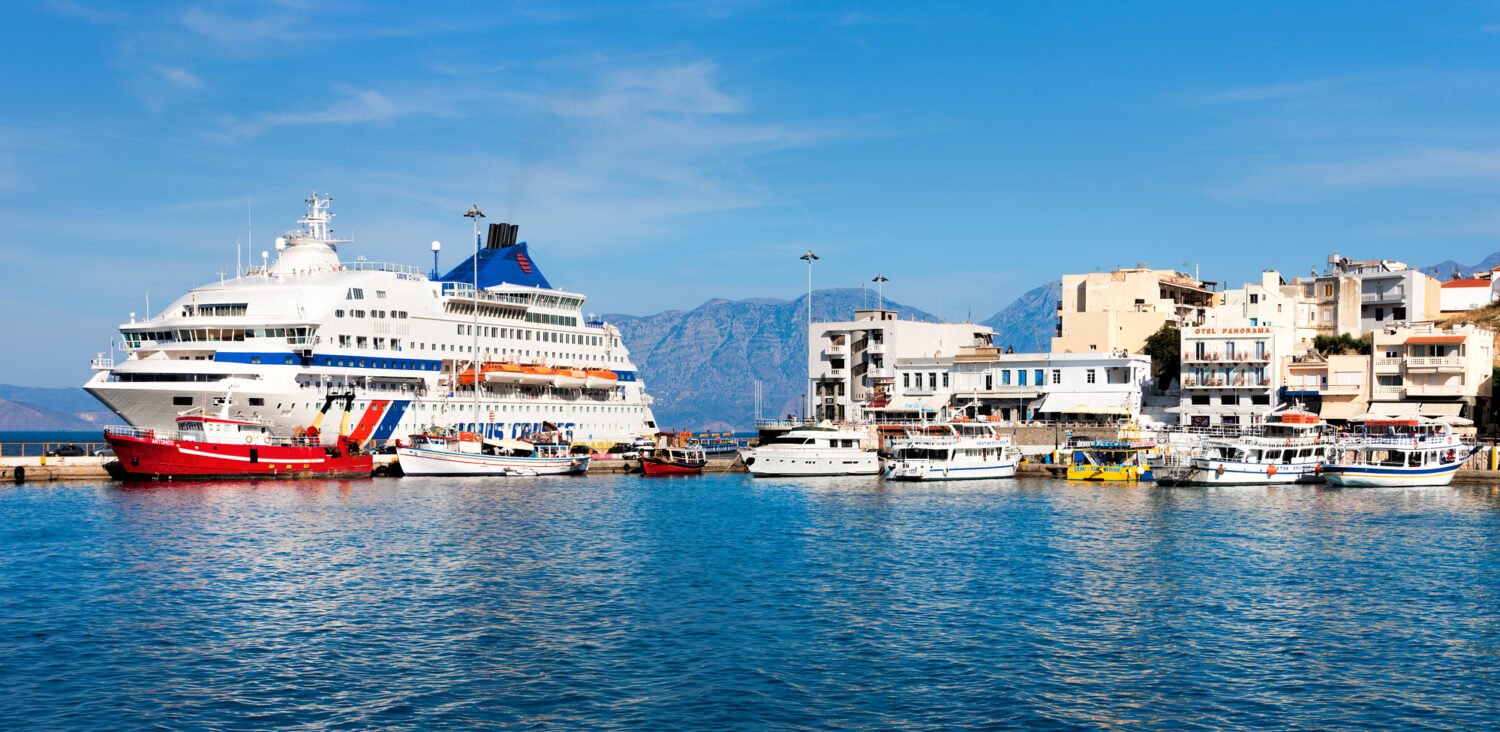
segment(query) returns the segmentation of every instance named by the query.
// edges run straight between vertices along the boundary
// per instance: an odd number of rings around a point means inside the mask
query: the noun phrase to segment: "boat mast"
[[[478,270],[478,261],[480,253],[480,240],[478,228],[478,221],[486,216],[475,203],[464,216],[470,218],[473,224],[473,229],[475,246],[473,262],[474,288],[474,305],[471,329],[473,337],[473,351],[471,355],[474,379],[473,386],[474,430],[478,435],[480,420],[479,385],[480,376],[479,355],[478,320],[479,297],[480,289]]]

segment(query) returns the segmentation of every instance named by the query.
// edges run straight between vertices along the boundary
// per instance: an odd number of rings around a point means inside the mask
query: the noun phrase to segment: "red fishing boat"
[[[129,427],[107,427],[103,434],[119,461],[109,467],[118,479],[135,480],[370,477],[373,471],[373,457],[360,449],[360,441],[348,435],[348,418],[354,395],[330,396],[311,426],[290,437],[275,435],[263,421],[228,417],[226,408],[221,416],[197,414],[177,417],[175,430],[152,430]],[[321,444],[318,427],[332,402],[341,398],[345,400],[345,413],[334,445]]]
[[[701,474],[707,462],[705,452],[699,447],[691,445],[687,446],[658,448],[641,458],[641,466],[644,473],[649,476],[672,475],[694,475]]]

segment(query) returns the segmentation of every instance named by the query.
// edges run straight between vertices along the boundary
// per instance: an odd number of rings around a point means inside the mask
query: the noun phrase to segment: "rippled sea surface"
[[[1215,490],[1086,486],[1037,479],[897,487],[863,479],[753,480],[740,474],[671,480],[599,475],[585,478],[433,479],[157,486],[58,484],[0,488],[0,728],[758,729],[762,728],[1341,729],[1492,729],[1500,724],[1500,493],[1489,487],[1340,490],[1313,487]]]

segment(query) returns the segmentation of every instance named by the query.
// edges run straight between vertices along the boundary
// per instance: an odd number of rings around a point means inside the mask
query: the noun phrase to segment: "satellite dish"
[[[277,237],[275,240],[275,249],[279,252],[283,251],[287,245],[285,238],[281,237]]]

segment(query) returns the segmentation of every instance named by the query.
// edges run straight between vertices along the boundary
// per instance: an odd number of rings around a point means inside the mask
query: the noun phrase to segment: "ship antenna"
[[[473,391],[474,417],[474,427],[477,434],[480,429],[479,381],[480,377],[479,354],[478,321],[478,313],[480,304],[479,295],[479,287],[478,263],[480,252],[480,238],[478,228],[480,219],[486,218],[476,202],[464,216],[471,219],[473,226],[475,248],[473,262],[474,306],[471,330],[473,337],[473,351],[471,359],[474,376]]]

